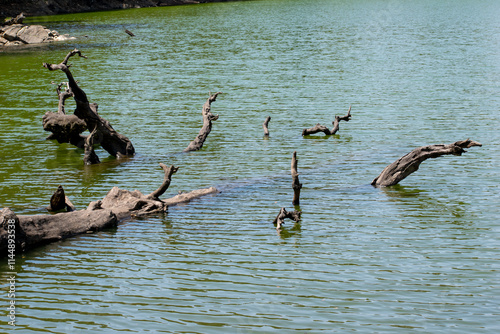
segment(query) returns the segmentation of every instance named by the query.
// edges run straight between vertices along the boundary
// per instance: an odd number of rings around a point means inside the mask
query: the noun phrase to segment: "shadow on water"
[[[460,199],[437,196],[430,196],[426,190],[399,185],[380,189],[387,197],[389,201],[402,207],[407,218],[416,219],[422,223],[433,222],[439,221],[440,223],[458,225],[462,227],[468,226],[472,227],[476,218],[473,212],[470,212],[469,208],[471,204]]]

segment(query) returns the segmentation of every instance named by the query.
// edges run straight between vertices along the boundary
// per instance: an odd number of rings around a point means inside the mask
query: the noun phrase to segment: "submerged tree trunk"
[[[211,103],[216,100],[217,96],[222,92],[218,92],[211,95],[204,104],[202,109],[203,121],[203,125],[197,136],[195,140],[191,141],[187,148],[182,151],[186,152],[195,151],[201,149],[207,137],[211,131],[212,126],[212,122],[218,119],[220,115],[213,115],[211,112]]]
[[[291,164],[291,173],[293,181],[292,182],[292,187],[294,191],[294,194],[292,204],[295,205],[299,205],[300,203],[300,193],[302,186],[302,185],[299,180],[299,175],[297,169],[297,164],[296,151],[294,151],[293,154]]]
[[[376,187],[385,187],[395,185],[412,173],[418,170],[421,163],[430,158],[436,158],[445,155],[455,155],[459,156],[466,152],[464,149],[476,146],[483,146],[479,143],[468,139],[463,141],[458,141],[454,143],[446,145],[443,144],[424,146],[417,148],[386,167],[379,176],[374,179],[371,184]]]
[[[92,232],[115,226],[121,220],[142,215],[165,212],[171,206],[187,202],[206,195],[217,193],[217,189],[213,187],[186,192],[164,200],[158,199],[169,188],[171,177],[179,168],[160,164],[165,174],[164,182],[157,190],[148,195],[144,195],[138,191],[123,190],[116,187],[112,188],[102,200],[91,202],[86,209],[82,210],[51,215],[16,216],[8,207],[0,211],[0,257],[5,256],[8,248],[8,242],[9,229],[15,229],[17,243],[21,252],[42,244],[60,240],[79,234]],[[61,208],[64,204],[68,205],[69,200],[63,200],[64,193],[61,186],[50,201],[54,208]]]
[[[102,148],[106,150],[109,154],[118,158],[128,156],[134,155],[135,150],[129,139],[123,135],[115,131],[109,122],[98,115],[97,108],[99,107],[94,103],[90,103],[84,91],[79,86],[73,77],[69,69],[70,65],[67,64],[68,60],[73,56],[77,55],[81,57],[86,58],[79,50],[75,49],[69,53],[60,64],[53,64],[43,63],[43,66],[50,70],[62,70],[66,75],[68,79],[68,85],[77,106],[74,114],[79,118],[85,122],[88,129],[91,133],[95,132],[92,141],[96,144],[100,144]],[[86,164],[91,163],[96,163],[95,157],[91,158],[90,147],[88,147],[89,157],[85,162]]]
[[[333,122],[332,123],[333,126],[332,130],[318,123],[314,127],[302,130],[302,136],[304,136],[321,132],[325,133],[325,135],[333,135],[337,133],[339,129],[339,122],[342,121],[349,121],[351,117],[350,110],[351,112],[351,107],[350,105],[348,112],[345,116],[335,116],[335,118]]]

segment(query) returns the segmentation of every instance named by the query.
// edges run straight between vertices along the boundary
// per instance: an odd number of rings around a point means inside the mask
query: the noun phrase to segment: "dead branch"
[[[115,131],[109,122],[101,117],[97,112],[97,104],[89,102],[85,92],[81,89],[70,71],[68,62],[70,58],[76,55],[83,58],[87,58],[78,49],[74,49],[66,55],[63,61],[59,64],[55,64],[43,63],[43,66],[51,71],[60,69],[65,73],[68,79],[68,86],[72,93],[77,106],[74,113],[76,116],[84,121],[89,129],[97,130],[94,139],[94,144],[98,144],[110,154],[118,158],[128,156],[134,155],[135,150],[129,139],[123,135]]]
[[[445,155],[455,155],[459,156],[466,152],[464,149],[476,146],[483,146],[479,143],[469,139],[462,141],[458,141],[454,143],[446,145],[443,144],[424,146],[415,149],[386,167],[379,176],[374,179],[371,184],[376,187],[385,187],[395,185],[404,179],[412,173],[418,170],[421,163],[430,158],[436,158]]]
[[[218,119],[220,115],[213,115],[211,112],[211,103],[216,100],[217,96],[222,92],[217,92],[219,93],[212,94],[207,100],[204,104],[202,109],[203,121],[203,125],[197,136],[195,140],[191,141],[187,148],[182,151],[186,152],[195,151],[201,149],[207,137],[211,131],[212,126],[212,122]]]
[[[270,115],[269,117],[268,115],[263,124],[264,133],[264,136],[268,137],[269,135],[268,125],[271,119]]]
[[[292,187],[294,191],[294,194],[292,204],[295,205],[299,205],[300,203],[300,193],[302,186],[302,185],[299,181],[299,175],[297,169],[297,164],[296,151],[294,151],[293,154],[291,164],[291,173],[293,181],[292,183]]]
[[[83,161],[85,165],[89,165],[96,164],[100,163],[100,160],[94,150],[94,139],[96,135],[97,131],[96,127],[87,137],[85,140],[84,149],[84,156]]]
[[[333,122],[332,123],[333,127],[332,130],[328,129],[327,127],[322,125],[318,123],[314,127],[306,129],[305,128],[302,132],[302,136],[304,136],[321,132],[325,133],[327,136],[336,134],[338,132],[339,128],[339,122],[342,121],[349,121],[351,117],[351,107],[350,105],[348,112],[345,116],[335,116],[335,118]]]
[[[290,219],[295,221],[296,222],[300,221],[301,217],[301,211],[294,210],[289,212],[283,207],[272,223],[276,225],[276,229],[281,229],[281,226],[285,223],[284,220],[286,219]]]
[[[146,196],[146,197],[150,199],[159,200],[159,197],[165,193],[165,192],[168,188],[171,182],[171,179],[172,175],[178,171],[179,167],[175,167],[172,165],[169,167],[162,163],[160,163],[161,168],[163,169],[165,173],[164,180],[161,186],[156,190],[150,194]]]

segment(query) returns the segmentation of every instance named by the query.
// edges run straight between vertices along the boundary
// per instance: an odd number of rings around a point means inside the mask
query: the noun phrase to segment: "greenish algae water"
[[[496,1],[295,1],[269,0],[130,10],[30,18],[27,23],[42,24],[80,38],[75,41],[0,51],[0,204],[20,214],[43,213],[53,191],[61,183],[75,205],[83,209],[90,201],[100,199],[114,186],[148,193],[157,188],[164,177],[158,162],[180,166],[167,195],[215,185],[223,192],[171,209],[165,214],[128,221],[114,229],[72,238],[16,256],[16,328],[7,325],[7,260],[0,264],[3,276],[1,331],[19,333],[493,333],[500,330],[499,292],[500,108],[500,4]],[[74,73],[92,102],[98,102],[100,114],[135,143],[136,157],[118,162],[100,148],[101,165],[86,167],[82,164],[83,151],[47,140],[40,121],[45,112],[58,109],[54,82],[66,80],[62,72],[49,72],[40,65],[44,62],[58,63],[77,46],[89,59],[72,59]],[[430,160],[398,186],[378,190],[369,185],[385,166],[418,146],[452,142],[468,138],[484,144],[460,157],[453,156]],[[286,223],[285,230],[278,234],[271,223],[281,207],[291,208],[290,158],[297,151],[302,189],[300,210],[304,213],[300,224]],[[202,150],[187,154],[180,153],[197,134],[202,122],[200,110],[209,92],[223,91],[211,109],[220,116]],[[340,123],[340,133],[327,139],[321,135],[302,138],[301,130],[317,123],[329,125],[335,114],[343,115],[352,104],[352,121]],[[270,114],[270,139],[263,138],[262,121]],[[125,28],[137,35],[133,39],[124,33]]]

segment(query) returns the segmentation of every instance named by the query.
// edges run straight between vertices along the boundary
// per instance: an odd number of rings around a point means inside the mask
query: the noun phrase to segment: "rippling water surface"
[[[143,9],[35,18],[27,20],[79,37],[76,41],[0,52],[0,204],[20,214],[42,213],[57,185],[62,184],[73,203],[83,209],[90,201],[102,198],[114,186],[147,193],[157,188],[164,176],[158,162],[179,166],[167,195],[216,185],[222,193],[169,209],[168,213],[123,222],[115,229],[77,237],[16,256],[16,333],[289,333],[353,332],[490,333],[500,331],[499,287],[500,121],[500,3],[496,1],[294,1],[268,0]],[[89,59],[72,59],[74,75],[105,118],[133,142],[138,155],[120,163],[99,149],[102,165],[83,167],[83,151],[47,140],[40,121],[45,112],[58,109],[54,86],[49,83],[66,80],[62,72],[50,72],[41,67],[42,62],[58,63],[75,46]],[[417,146],[452,142],[468,138],[483,143],[464,155],[429,160],[398,186],[378,190],[368,185],[384,167]],[[303,218],[299,225],[288,221],[280,234],[271,223],[282,206],[292,210],[290,163],[292,152],[297,151],[302,189],[300,210]],[[219,117],[202,151],[186,154],[180,153],[196,135],[202,123],[200,109],[210,92],[223,91],[211,108]],[[352,104],[352,121],[341,123],[338,134],[329,138],[319,135],[302,138],[301,129],[320,123],[328,126],[336,115],[343,115]],[[262,122],[271,115],[269,139],[263,138]],[[3,281],[2,310],[8,306],[7,287]],[[1,320],[2,331],[12,331],[4,316]],[[123,33],[129,28],[137,37]],[[6,259],[0,267],[7,272]]]

